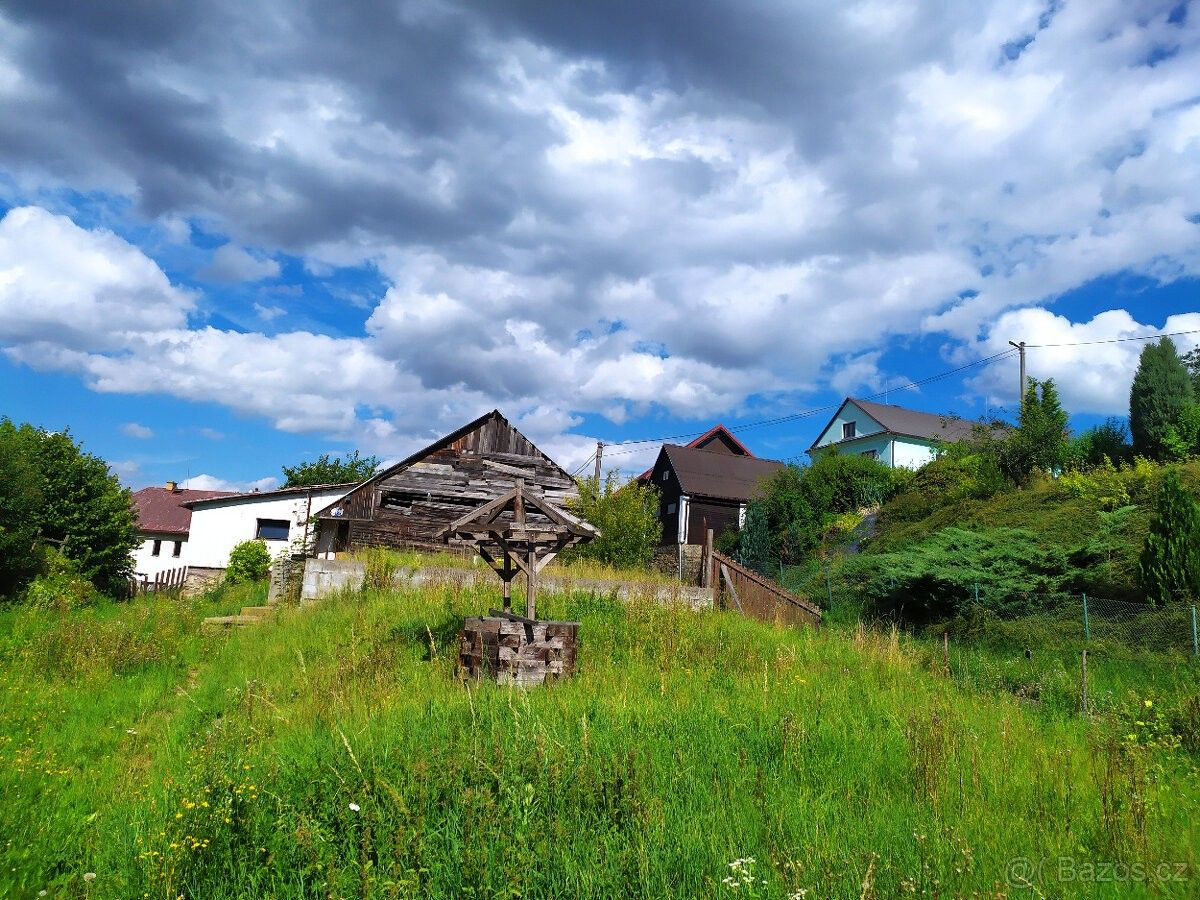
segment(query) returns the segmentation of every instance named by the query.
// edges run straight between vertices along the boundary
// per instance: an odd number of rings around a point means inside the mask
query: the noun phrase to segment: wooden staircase
[[[225,616],[206,617],[202,622],[202,627],[215,628],[225,628],[242,627],[255,624],[272,618],[277,608],[275,603],[263,606],[251,606],[242,608],[240,614]]]

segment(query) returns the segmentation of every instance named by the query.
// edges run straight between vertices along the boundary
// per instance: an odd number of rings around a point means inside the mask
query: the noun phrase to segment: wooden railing
[[[710,547],[708,551],[708,583],[713,587],[714,605],[727,609],[735,609],[748,616],[778,625],[808,625],[819,628],[822,616],[820,608],[810,602],[791,593],[776,583]]]

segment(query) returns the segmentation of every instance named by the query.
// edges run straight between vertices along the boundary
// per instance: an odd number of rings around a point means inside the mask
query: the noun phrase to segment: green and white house
[[[847,397],[807,452],[814,459],[825,453],[833,452],[858,454],[874,458],[890,466],[915,469],[935,458],[939,445],[967,439],[971,436],[974,424],[965,420]]]

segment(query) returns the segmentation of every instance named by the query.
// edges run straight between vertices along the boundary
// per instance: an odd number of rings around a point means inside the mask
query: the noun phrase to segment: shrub
[[[1056,488],[1064,496],[1072,498],[1082,498],[1100,509],[1109,511],[1129,505],[1131,499],[1126,484],[1126,479],[1106,456],[1102,463],[1088,470],[1066,472],[1056,481]]]
[[[1165,603],[1175,600],[1195,600],[1200,594],[1200,512],[1194,500],[1182,487],[1177,471],[1173,468],[1167,471],[1159,490],[1155,513],[1139,563],[1139,581],[1150,603]]]
[[[244,582],[257,581],[266,578],[271,566],[271,557],[264,541],[257,539],[244,541],[235,546],[231,552],[225,578],[230,582],[235,584]]]
[[[64,611],[91,604],[98,598],[98,592],[91,582],[81,576],[73,562],[56,549],[48,549],[42,552],[41,573],[32,580],[25,592],[26,605],[39,609]]]
[[[1059,549],[1045,545],[1033,532],[1011,528],[988,528],[972,531],[948,526],[900,551],[861,555],[852,565],[865,580],[865,593],[874,599],[877,614],[896,615],[917,623],[953,617],[974,600],[977,585],[981,604],[1002,616],[1027,613],[1037,606],[1037,594],[1058,592],[1068,583],[1071,569],[1065,556]]]
[[[659,496],[656,488],[632,482],[620,486],[616,471],[609,471],[600,485],[595,478],[580,479],[579,499],[570,503],[573,512],[600,530],[600,537],[590,543],[579,545],[564,553],[564,562],[573,559],[588,559],[618,568],[644,568],[648,566],[661,537],[661,524],[658,516]]]

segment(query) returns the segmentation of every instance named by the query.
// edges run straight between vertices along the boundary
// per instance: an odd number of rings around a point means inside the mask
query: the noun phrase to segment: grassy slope
[[[802,887],[821,897],[897,896],[909,889],[945,895],[1004,896],[1006,861],[1017,856],[1186,863],[1194,874],[1200,842],[1200,786],[1192,754],[1142,745],[1154,731],[1120,673],[1112,673],[1108,713],[1086,724],[1054,703],[1024,703],[980,672],[984,663],[955,658],[963,683],[941,676],[939,659],[922,646],[868,634],[776,630],[732,615],[548,597],[542,615],[582,619],[581,673],[570,682],[526,693],[456,682],[451,647],[461,618],[495,599],[449,589],[334,600],[250,630],[202,636],[194,623],[216,608],[139,604],[53,618],[17,611],[0,618],[0,895],[120,897],[399,896],[720,896],[730,860],[752,855],[764,895],[778,897]],[[1171,712],[1195,701],[1195,672],[1178,671],[1157,685],[1156,708]],[[1043,885],[1047,896],[1094,896],[1094,884]],[[1159,885],[1166,896],[1194,896],[1194,881]],[[1138,894],[1127,884],[1110,886],[1112,895]]]

